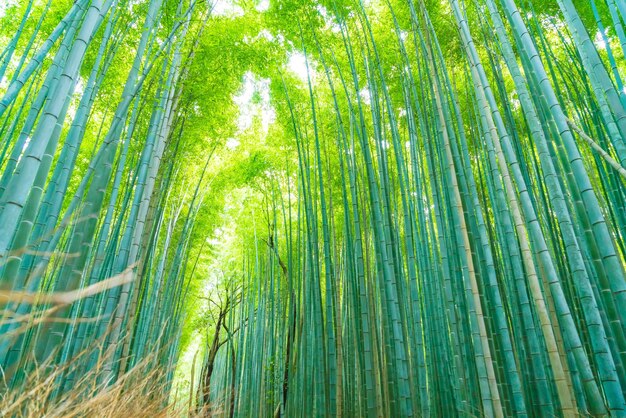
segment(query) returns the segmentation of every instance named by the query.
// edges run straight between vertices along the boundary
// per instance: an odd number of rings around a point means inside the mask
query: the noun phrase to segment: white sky
[[[292,72],[300,79],[304,82],[307,82],[307,68],[305,55],[301,51],[296,51],[289,54],[288,63],[288,69]]]
[[[4,16],[8,8],[13,6],[18,3],[16,2],[19,0],[0,0],[0,18]]]
[[[263,134],[267,134],[269,127],[275,120],[276,116],[275,111],[271,105],[270,100],[270,80],[265,78],[260,78],[248,71],[244,76],[241,90],[233,99],[239,108],[238,129],[238,134],[242,133],[251,127],[255,117],[260,116],[261,120],[261,125]],[[235,150],[240,144],[239,139],[236,137],[228,139],[226,145],[228,149]],[[258,103],[254,103],[253,99],[256,94],[260,100]]]
[[[215,0],[215,5],[213,10],[213,14],[219,16],[242,16],[244,12],[242,8],[236,4],[236,1],[232,0]],[[270,6],[270,0],[257,0],[257,4],[256,9],[260,12],[266,11]]]

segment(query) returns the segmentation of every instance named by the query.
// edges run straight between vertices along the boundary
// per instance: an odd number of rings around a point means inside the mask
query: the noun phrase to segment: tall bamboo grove
[[[0,393],[28,391],[39,376],[50,383],[45,402],[62,404],[70,395],[87,398],[116,384],[138,367],[156,371],[164,395],[170,392],[187,322],[196,270],[206,268],[204,238],[213,234],[202,208],[213,203],[213,156],[224,162],[223,148],[203,146],[202,167],[194,174],[183,150],[198,139],[185,123],[198,111],[187,99],[201,81],[190,76],[190,68],[210,62],[205,50],[214,40],[232,38],[207,31],[221,2],[254,16],[247,22],[265,29],[223,48],[250,52],[258,38],[273,44],[262,72],[268,78],[276,121],[258,142],[283,141],[273,155],[281,158],[247,185],[260,196],[248,229],[236,235],[240,257],[235,276],[222,284],[190,373],[191,397],[183,401],[190,416],[249,417],[506,417],[626,416],[626,124],[626,6],[623,0],[339,0],[254,2],[185,0],[22,0],[10,9],[17,23],[0,47]],[[304,56],[304,79],[294,78],[285,64],[295,51]],[[214,78],[234,70],[232,63],[220,62]]]
[[[2,50],[0,72],[9,81],[0,98],[1,139],[0,218],[0,290],[3,295],[0,328],[0,364],[2,368],[2,391],[21,391],[33,386],[33,376],[50,374],[55,379],[48,398],[51,402],[82,390],[92,394],[112,384],[136,365],[148,363],[152,369],[163,368],[164,393],[171,384],[171,371],[176,359],[186,289],[185,268],[189,250],[187,237],[203,194],[201,189],[184,197],[171,194],[178,167],[176,151],[184,130],[185,115],[179,112],[181,94],[196,35],[203,25],[189,23],[205,19],[205,7],[198,7],[196,0],[179,2],[175,7],[160,0],[133,3],[126,0],[77,0],[65,8],[56,3],[30,1],[25,6],[21,26]],[[65,13],[51,32],[42,32],[52,13]],[[135,44],[134,55],[119,61],[129,42]],[[124,85],[112,92],[107,83],[122,79]],[[22,29],[30,22],[37,22],[30,32]],[[123,73],[111,78],[114,69]]]
[[[555,1],[559,22],[542,21],[529,5],[506,0],[424,2],[420,1],[377,2],[375,14],[370,3],[351,2],[349,12],[335,8],[326,22],[341,41],[338,47],[319,40],[319,30],[304,17],[300,23],[300,47],[307,59],[308,80],[303,87],[309,102],[294,99],[294,86],[286,82],[280,89],[285,122],[294,139],[299,159],[292,169],[296,184],[277,177],[268,195],[269,224],[258,228],[256,249],[249,253],[238,307],[229,309],[214,339],[224,344],[205,359],[197,381],[197,408],[221,416],[562,416],[620,416],[626,413],[624,237],[625,195],[623,53],[623,39],[624,7],[612,1],[591,3],[598,31],[604,38],[601,51],[570,0]],[[440,33],[430,17],[435,7],[445,8],[459,50],[441,50]],[[609,42],[602,22],[615,28],[620,42]]]

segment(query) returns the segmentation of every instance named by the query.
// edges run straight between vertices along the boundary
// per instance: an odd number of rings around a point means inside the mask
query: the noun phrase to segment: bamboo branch
[[[603,149],[588,135],[581,129],[573,123],[570,119],[566,119],[567,122],[571,129],[578,133],[583,140],[593,149],[613,168],[624,178],[626,179],[626,169],[618,162],[614,159]]]

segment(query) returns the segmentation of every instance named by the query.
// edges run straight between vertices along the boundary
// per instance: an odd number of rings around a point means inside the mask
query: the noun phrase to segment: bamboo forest
[[[270,418],[311,417],[626,417],[626,0],[0,0],[0,417],[266,417]]]

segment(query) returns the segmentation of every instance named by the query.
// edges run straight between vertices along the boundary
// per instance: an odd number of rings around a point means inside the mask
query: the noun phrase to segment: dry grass
[[[4,378],[4,370],[0,370],[0,417],[33,418],[67,418],[71,417],[124,418],[159,418],[195,416],[170,404],[169,386],[166,382],[167,371],[156,366],[158,353],[153,353],[127,373],[121,376],[112,385],[102,381],[103,371],[109,355],[101,352],[103,336],[86,350],[63,365],[42,364],[28,371],[24,380],[17,389],[10,389]],[[1,338],[13,338],[32,329],[42,322],[60,320],[53,317],[57,309],[87,297],[127,283],[134,279],[131,266],[121,274],[87,288],[69,292],[48,294],[7,291],[0,291],[0,324],[14,322],[21,325],[9,335],[5,334]],[[6,308],[20,303],[30,304],[34,307],[29,313],[18,317]],[[93,367],[85,367],[89,358],[97,352],[98,363]],[[66,382],[67,375],[75,375],[70,389],[60,390]],[[20,364],[32,364],[32,358],[21,358]]]
[[[29,375],[21,390],[4,392],[0,396],[0,417],[46,418],[93,417],[105,418],[112,417],[153,417],[158,418],[187,416],[186,412],[178,410],[170,405],[168,392],[164,377],[164,372],[151,366],[152,362],[148,360],[133,369],[121,377],[112,385],[97,383],[97,373],[93,372],[81,377],[71,389],[60,395],[53,396],[64,374],[69,368],[60,368],[50,371],[43,366]]]

